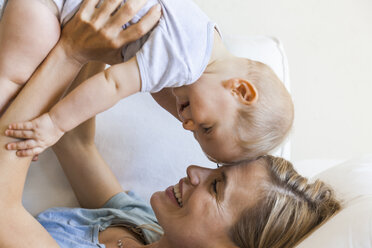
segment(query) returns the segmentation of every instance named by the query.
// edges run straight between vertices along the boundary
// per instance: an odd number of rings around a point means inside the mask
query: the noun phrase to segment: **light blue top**
[[[116,226],[124,225],[127,226],[139,227],[142,231],[147,245],[160,239],[161,236],[155,232],[140,227],[140,225],[152,225],[149,227],[161,231],[162,230],[157,221],[151,206],[145,203],[137,196],[132,192],[121,192],[110,199],[102,208],[98,209],[68,208],[52,208],[45,211],[38,215],[37,219],[57,242],[61,248],[105,248],[105,245],[98,243],[98,236],[99,232],[104,230],[111,225]]]
[[[6,5],[7,1],[8,0],[0,0],[0,19],[1,19],[3,12],[4,6]]]

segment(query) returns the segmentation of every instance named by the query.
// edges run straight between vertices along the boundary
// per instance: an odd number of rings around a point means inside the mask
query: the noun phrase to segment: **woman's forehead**
[[[230,200],[232,204],[236,204],[237,201],[242,202],[242,198],[248,200],[244,202],[249,205],[255,202],[255,199],[257,199],[263,188],[263,184],[267,181],[269,177],[266,169],[261,163],[255,162],[250,162],[249,164],[228,166],[224,168],[227,180],[226,191],[230,196]]]
[[[247,178],[254,179],[264,177],[268,175],[267,169],[265,167],[262,163],[257,160],[253,161],[242,164],[234,165],[224,165],[223,168],[224,169],[226,174],[231,174],[231,176],[234,176],[241,179],[249,179]]]

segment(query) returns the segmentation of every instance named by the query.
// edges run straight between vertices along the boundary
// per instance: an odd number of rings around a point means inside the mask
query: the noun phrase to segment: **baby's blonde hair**
[[[318,180],[313,183],[309,183],[307,179],[299,175],[294,169],[291,163],[281,158],[267,155],[256,161],[266,167],[269,173],[269,177],[268,182],[264,184],[260,198],[253,207],[247,208],[241,215],[238,221],[230,230],[230,238],[239,248],[289,248],[294,246],[318,226],[327,220],[338,211],[341,207],[331,188],[324,183]]]
[[[294,115],[294,109],[292,100],[289,93],[283,84],[270,67],[260,62],[254,61],[247,59],[245,69],[246,67],[245,79],[249,82],[254,85],[258,92],[258,99],[255,104],[247,105],[242,105],[238,111],[235,124],[236,128],[236,138],[238,146],[243,151],[243,155],[237,162],[245,160],[251,160],[268,153],[281,144],[287,136],[292,126]]]

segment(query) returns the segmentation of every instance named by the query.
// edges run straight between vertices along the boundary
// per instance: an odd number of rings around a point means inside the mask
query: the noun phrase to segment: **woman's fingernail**
[[[157,4],[156,9],[158,11],[162,10],[161,9],[161,5],[159,4]]]

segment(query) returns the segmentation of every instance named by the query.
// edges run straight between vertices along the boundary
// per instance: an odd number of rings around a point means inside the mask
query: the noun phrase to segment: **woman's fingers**
[[[92,21],[94,21],[98,27],[102,27],[116,10],[119,8],[122,2],[122,0],[105,0],[101,6],[95,10],[95,12],[92,17]]]
[[[32,149],[37,147],[37,144],[35,140],[31,139],[29,140],[16,142],[10,143],[7,144],[6,148],[9,150],[19,150]]]
[[[156,25],[160,18],[161,14],[161,7],[158,3],[150,9],[145,16],[143,16],[139,22],[130,26],[125,30],[121,31],[121,32],[117,40],[118,43],[120,43],[120,46],[139,39],[140,38],[148,32]]]
[[[63,29],[61,38],[59,42],[69,56],[81,64],[85,64],[87,61],[96,60],[111,64],[116,63],[122,60],[120,48],[125,45],[130,41],[137,40],[150,31],[160,18],[161,12],[157,7],[152,8],[150,12],[144,17],[145,19],[134,25],[134,27],[123,31],[122,26],[131,20],[142,7],[146,4],[147,0],[128,0],[121,6],[122,0],[104,0],[101,6],[95,7],[99,0],[85,0],[80,10]]]
[[[30,139],[35,138],[35,134],[34,131],[26,130],[9,130],[9,129],[5,131],[5,134],[10,137],[25,139]]]
[[[109,24],[112,28],[117,30],[123,25],[131,20],[142,7],[146,4],[147,0],[128,0],[114,15],[111,19]]]
[[[34,127],[33,123],[30,121],[26,122],[20,123],[14,123],[9,125],[8,128],[10,130],[32,130]]]
[[[90,17],[94,12],[96,8],[96,7],[100,1],[101,0],[84,0],[79,9],[76,15],[83,16],[88,16]]]

